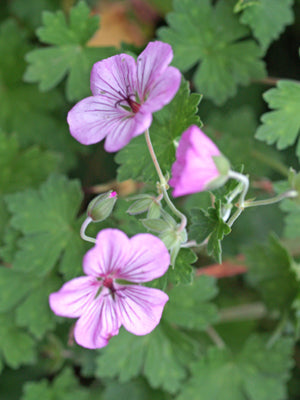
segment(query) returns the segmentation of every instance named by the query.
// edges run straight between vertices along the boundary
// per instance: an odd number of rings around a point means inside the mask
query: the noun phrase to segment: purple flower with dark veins
[[[123,232],[116,229],[104,229],[97,236],[95,246],[86,253],[83,260],[83,269],[86,276],[76,278],[64,284],[59,291],[51,294],[49,298],[50,306],[54,313],[60,316],[72,318],[79,318],[75,324],[74,337],[77,343],[82,346],[91,349],[105,347],[108,343],[110,338],[118,334],[121,324],[130,332],[136,335],[144,335],[149,333],[159,324],[165,303],[168,301],[168,297],[162,290],[141,286],[140,283],[150,281],[163,275],[167,270],[170,263],[170,256],[163,242],[158,238],[150,234],[138,234],[129,239]]]
[[[157,41],[149,44],[136,60],[132,56],[125,54],[120,54],[98,62],[94,64],[91,74],[91,89],[93,96],[83,99],[70,110],[67,118],[72,136],[81,143],[87,145],[97,143],[106,137],[105,150],[109,152],[114,152],[119,150],[129,143],[131,139],[143,133],[150,127],[152,120],[152,113],[159,110],[173,99],[180,86],[181,76],[179,70],[169,65],[173,57],[171,45]]]

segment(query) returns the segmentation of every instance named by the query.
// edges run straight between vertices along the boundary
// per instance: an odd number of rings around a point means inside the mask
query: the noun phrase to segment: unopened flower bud
[[[105,220],[111,213],[117,199],[117,193],[113,191],[108,192],[100,195],[94,198],[90,203],[88,207],[87,212],[88,216],[94,221],[92,222],[99,222]]]

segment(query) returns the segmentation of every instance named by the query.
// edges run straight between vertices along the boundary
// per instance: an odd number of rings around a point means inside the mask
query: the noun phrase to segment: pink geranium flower
[[[222,185],[228,178],[228,173],[230,166],[228,161],[221,153],[215,144],[196,126],[192,124],[182,135],[176,153],[176,160],[172,167],[172,177],[169,182],[170,186],[174,188],[173,195],[175,197],[194,193],[209,189],[212,189]]]
[[[98,142],[106,137],[105,146],[106,151],[112,152],[117,151],[129,143],[131,139],[143,133],[151,125],[153,112],[157,111],[172,100],[180,85],[181,75],[178,69],[169,66],[173,56],[172,47],[168,44],[157,41],[149,44],[136,60],[132,56],[125,54],[120,54],[98,62],[93,67],[91,74],[91,89],[93,96],[84,99],[75,105],[69,113],[67,118],[72,136],[83,144],[88,145]]]
[[[87,252],[83,260],[83,269],[86,276],[78,277],[64,284],[60,290],[50,295],[49,300],[51,308],[56,315],[72,318],[79,318],[75,325],[74,336],[77,343],[84,347],[92,349],[106,346],[111,337],[118,334],[121,324],[130,332],[136,335],[145,335],[152,331],[160,321],[163,309],[168,297],[164,292],[157,289],[140,286],[139,283],[150,281],[161,276],[167,271],[170,261],[170,256],[163,242],[152,234],[139,234],[129,239],[123,232],[116,229],[105,229],[98,234],[95,246]]]

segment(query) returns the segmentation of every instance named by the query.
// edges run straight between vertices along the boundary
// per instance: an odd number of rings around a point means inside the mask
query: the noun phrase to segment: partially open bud
[[[230,163],[221,153],[215,144],[196,126],[192,125],[184,132],[180,140],[176,153],[176,160],[172,167],[172,177],[168,184],[174,188],[173,193],[174,197],[190,194],[206,190],[211,190],[223,185],[229,177]]]
[[[88,216],[94,221],[92,222],[99,222],[105,220],[111,213],[116,202],[117,198],[117,193],[113,191],[108,192],[100,195],[94,198],[90,203],[88,207],[87,212]]]

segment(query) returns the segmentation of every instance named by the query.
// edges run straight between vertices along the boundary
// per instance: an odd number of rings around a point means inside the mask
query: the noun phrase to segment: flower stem
[[[223,323],[224,322],[258,319],[264,318],[267,314],[267,310],[264,304],[260,302],[255,302],[257,303],[243,304],[219,310],[219,318],[220,316],[219,322]]]
[[[87,217],[83,223],[80,230],[80,235],[83,240],[93,243],[96,243],[96,239],[86,235],[85,232],[85,231],[87,227],[92,221],[91,217]]]
[[[160,187],[162,191],[164,199],[172,212],[178,217],[182,220],[181,221],[179,228],[178,226],[178,232],[180,232],[185,228],[187,223],[187,219],[185,215],[178,210],[172,202],[167,192],[168,186],[167,182],[164,176],[163,175],[159,164],[152,144],[148,128],[145,132],[145,136],[150,155],[157,172],[158,176],[160,180]]]
[[[230,170],[228,176],[241,182],[243,186],[238,202],[238,207],[236,211],[230,218],[227,223],[230,228],[236,220],[240,215],[244,209],[244,207],[245,197],[248,191],[249,185],[249,181],[248,177],[240,173]]]
[[[284,176],[287,177],[289,173],[289,168],[288,168],[281,162],[267,155],[266,154],[256,150],[253,150],[251,153],[252,156],[258,160],[269,166],[274,170],[278,172]]]
[[[260,83],[273,86],[277,86],[276,85],[280,78],[271,77],[267,77],[265,78],[254,80],[252,81],[255,82]]]
[[[282,335],[283,332],[286,325],[287,319],[287,312],[285,312],[282,317],[273,333],[270,337],[266,345],[269,350],[278,340]]]
[[[275,203],[279,202],[284,199],[289,198],[293,198],[298,197],[299,193],[295,190],[289,190],[285,192],[273,197],[269,199],[260,200],[254,201],[245,201],[244,204],[244,208],[253,207],[258,206],[275,204]]]
[[[165,185],[161,185],[162,193],[163,191],[164,198],[167,204],[173,213],[181,219],[181,222],[179,227],[178,230],[180,232],[185,228],[187,223],[187,219],[185,215],[178,210],[174,205],[170,199],[166,189],[166,187]]]
[[[166,181],[164,176],[162,172],[156,156],[151,140],[148,128],[145,132],[145,136],[147,144],[149,151],[151,157],[156,170],[160,180],[161,185],[166,185]]]
[[[206,329],[206,332],[210,338],[216,345],[218,348],[223,349],[226,347],[226,346],[223,340],[212,326],[208,326]]]

